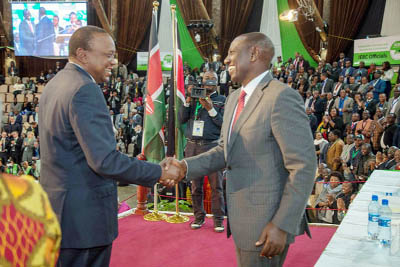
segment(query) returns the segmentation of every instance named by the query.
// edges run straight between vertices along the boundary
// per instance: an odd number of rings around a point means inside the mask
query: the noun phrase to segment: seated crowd
[[[273,74],[275,78],[287,84],[301,95],[304,100],[306,113],[309,118],[311,130],[314,134],[314,143],[319,163],[314,190],[309,202],[309,209],[307,213],[311,221],[338,224],[342,219],[351,202],[370,175],[374,169],[385,170],[392,170],[400,168],[400,128],[398,124],[400,120],[400,107],[397,103],[400,95],[400,83],[392,87],[391,81],[394,75],[394,71],[389,62],[384,62],[382,68],[378,69],[376,65],[365,66],[364,62],[360,62],[359,67],[353,67],[351,60],[341,53],[339,61],[330,63],[321,60],[316,68],[312,67],[300,54],[296,53],[295,57],[284,63],[279,59],[273,68]]]

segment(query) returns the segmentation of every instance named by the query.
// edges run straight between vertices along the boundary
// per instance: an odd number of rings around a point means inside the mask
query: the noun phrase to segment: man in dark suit
[[[344,82],[344,76],[340,75],[342,76],[339,76],[338,82],[337,82],[334,84],[332,93],[334,97],[337,97],[339,94],[340,90],[345,89],[344,86],[345,85]]]
[[[384,93],[385,93],[386,87],[386,82],[381,79],[382,71],[378,70],[374,73],[374,80],[373,80],[369,83],[370,85],[370,89],[372,89],[374,99],[378,101],[379,99],[379,94]]]
[[[54,29],[55,39],[54,41],[56,41],[56,39],[59,34],[63,34],[65,33],[65,29],[63,27],[59,26],[59,17],[58,15],[54,15],[53,18],[53,25]],[[54,45],[54,55],[57,56],[62,56],[64,52],[64,42],[55,42]],[[57,60],[56,65],[57,65],[55,71],[56,74],[61,68],[59,67],[59,63]]]
[[[204,72],[209,70],[212,65],[211,64],[210,62],[209,64],[209,60],[208,58],[204,58],[204,62],[202,64],[200,68],[200,72]]]
[[[339,78],[339,76],[341,72],[341,68],[338,67],[338,62],[333,62],[332,65],[332,69],[327,71],[328,75],[329,73],[329,78],[333,80],[335,82],[337,82]]]
[[[324,116],[326,101],[326,99],[324,99],[320,98],[320,94],[318,90],[315,90],[313,93],[313,99],[311,105],[311,109],[315,116],[316,116],[318,124],[322,121],[322,117]]]
[[[29,10],[25,9],[23,12],[24,20],[20,23],[19,28],[20,48],[20,52],[19,56],[26,56],[33,55],[35,46],[35,26],[33,22],[31,22],[31,15]]]
[[[345,83],[349,83],[349,78],[353,76],[354,73],[355,75],[355,68],[352,67],[350,59],[349,61],[348,59],[345,63],[345,68],[342,69],[341,76],[344,76],[345,78]]]
[[[345,68],[345,65],[347,61],[350,61],[350,59],[346,57],[344,52],[341,52],[339,56],[338,67],[341,69]]]
[[[116,150],[116,142],[108,110],[101,90],[97,84],[108,81],[113,67],[116,63],[115,56],[115,46],[113,40],[103,29],[93,26],[79,28],[72,36],[69,45],[69,63],[46,86],[41,97],[39,115],[41,163],[41,184],[46,192],[61,225],[62,239],[58,266],[108,266],[110,258],[112,242],[117,237],[117,189],[115,180],[151,187],[158,181],[167,186],[172,186],[178,174],[177,168],[165,170],[158,165],[128,157]]]
[[[379,101],[373,98],[373,92],[368,92],[366,95],[365,105],[365,109],[363,110],[368,110],[370,114],[370,117],[373,117],[375,115],[376,109],[376,105],[377,105]]]
[[[204,153],[181,161],[169,159],[170,163],[181,168],[183,177],[186,173],[188,181],[210,172],[226,168],[227,183],[226,187],[228,215],[231,230],[235,243],[238,266],[282,266],[289,246],[294,240],[294,236],[301,234],[308,230],[304,217],[305,206],[313,187],[317,161],[308,119],[305,113],[303,100],[297,92],[284,84],[272,78],[269,67],[274,54],[274,48],[270,39],[262,33],[248,33],[236,37],[230,46],[227,58],[225,60],[233,81],[242,84],[242,88],[233,92],[227,100],[221,132],[221,139],[219,145]]]
[[[334,82],[333,80],[328,78],[328,74],[325,72],[324,71],[321,75],[321,94],[325,94],[333,91]]]
[[[307,71],[310,66],[309,62],[307,60],[306,61],[302,55],[299,58],[299,62],[298,62],[296,71],[297,71],[301,68],[299,67],[303,67],[306,73]]]
[[[221,66],[221,71],[219,75],[220,93],[220,95],[225,95],[226,97],[229,95],[229,91],[230,77],[228,70],[226,70],[226,66],[224,65]]]
[[[43,6],[39,10],[39,22],[36,27],[35,37],[36,43],[36,55],[41,56],[50,56],[54,55],[54,52],[53,43],[55,39],[55,35],[54,28],[52,21],[46,16],[46,10]]]

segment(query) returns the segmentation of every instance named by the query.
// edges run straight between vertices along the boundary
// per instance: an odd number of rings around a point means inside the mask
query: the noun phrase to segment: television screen
[[[68,48],[69,40],[74,31],[80,27],[87,25],[87,9],[86,2],[17,2],[12,4],[12,20],[15,54],[17,56],[61,57],[68,57]]]

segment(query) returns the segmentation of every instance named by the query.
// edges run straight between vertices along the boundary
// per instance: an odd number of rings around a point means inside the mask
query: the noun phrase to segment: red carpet
[[[112,252],[111,263],[112,267],[136,266],[141,267],[185,267],[189,266],[194,267],[217,267],[221,266],[228,267],[232,267],[236,266],[236,260],[234,244],[232,238],[226,239],[226,233],[218,234],[213,232],[213,223],[211,219],[207,219],[205,224],[200,230],[190,230],[189,223],[179,224],[171,224],[164,222],[147,222],[140,216],[136,215],[132,215],[119,220],[119,236],[114,243]],[[309,267],[314,265],[336,229],[328,227],[311,227],[311,231],[313,236],[312,240],[305,236],[298,237],[295,244],[290,247],[285,266]]]

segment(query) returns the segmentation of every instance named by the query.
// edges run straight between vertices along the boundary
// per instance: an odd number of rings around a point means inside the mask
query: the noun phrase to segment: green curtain
[[[180,36],[180,41],[182,53],[183,62],[187,61],[189,65],[192,69],[195,68],[200,68],[200,67],[203,62],[203,60],[199,52],[193,42],[189,32],[184,21],[178,6],[176,0],[170,0],[170,5],[175,4],[176,6],[176,11]]]
[[[316,67],[317,65],[308,52],[304,46],[299,36],[295,26],[292,22],[283,21],[279,20],[280,32],[281,36],[282,52],[282,58],[284,62],[291,57],[294,59],[295,52],[299,52],[308,62],[309,60],[310,65]],[[288,0],[276,0],[278,9],[278,15],[289,8]]]

